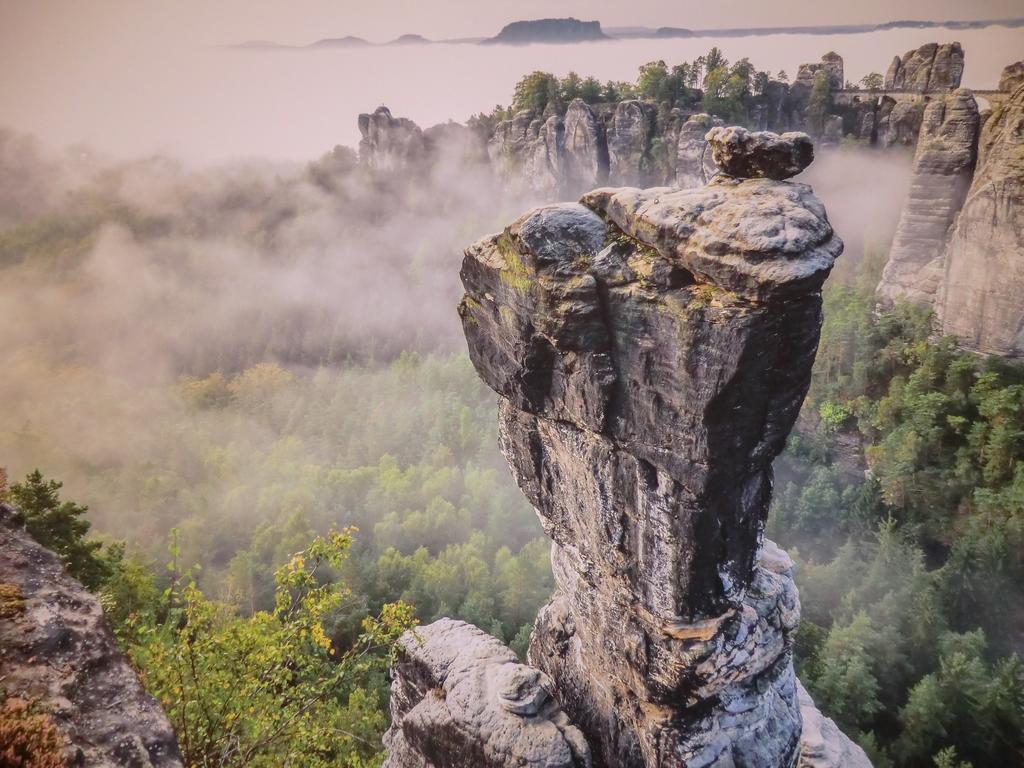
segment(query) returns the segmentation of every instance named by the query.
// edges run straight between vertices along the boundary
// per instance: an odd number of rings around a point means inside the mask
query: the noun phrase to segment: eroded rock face
[[[964,66],[964,55],[960,42],[945,44],[929,43],[894,58],[884,78],[884,86],[885,90],[904,91],[914,91],[922,93],[935,92],[959,88]]]
[[[132,766],[136,768],[182,768],[177,742],[164,712],[144,690],[133,669],[118,648],[97,599],[66,572],[55,555],[35,542],[18,524],[14,509],[0,502],[0,581],[8,595],[15,595],[0,616],[0,680],[7,695],[37,704],[48,713],[66,743],[69,765],[106,766]]]
[[[371,114],[359,114],[358,125],[362,137],[359,146],[359,156],[362,163],[375,170],[388,171],[405,170],[420,163],[425,159],[426,147],[421,129],[412,121],[405,118],[394,118],[387,107],[380,106]]]
[[[544,194],[557,195],[561,189],[565,128],[562,118],[555,116],[544,119],[531,110],[522,110],[511,119],[499,124],[488,144],[487,151],[493,167],[502,179],[515,191],[533,191]]]
[[[721,119],[712,117],[704,112],[687,118],[680,128],[677,138],[676,153],[676,185],[682,188],[693,188],[701,186],[711,179],[718,169],[711,157],[711,153],[706,135],[711,128],[722,125]]]
[[[797,175],[814,160],[814,147],[809,135],[802,133],[787,133],[780,135],[768,132],[751,132],[741,127],[714,127],[706,135],[714,162],[724,174],[739,178],[763,178],[781,180]]]
[[[618,103],[607,130],[607,143],[609,159],[609,183],[617,185],[646,185],[650,180],[650,151],[654,136],[656,109],[648,103],[638,100],[630,100]]]
[[[772,546],[759,547],[771,492],[771,461],[781,449],[806,392],[820,325],[820,288],[841,248],[820,205],[805,185],[721,176],[699,189],[603,189],[585,195],[581,203],[542,207],[467,249],[462,275],[466,293],[460,308],[471,357],[481,377],[501,395],[500,440],[514,474],[552,539],[556,593],[537,619],[529,661],[554,679],[558,699],[587,736],[597,766],[794,765],[801,727],[789,646],[799,611],[788,558]],[[746,166],[765,173],[780,161],[747,157]],[[785,157],[794,154],[794,141],[763,137],[765,147],[786,146]]]
[[[552,695],[553,685],[547,674],[518,662],[514,653],[501,642],[470,624],[443,618],[402,638],[398,661],[394,669],[391,696],[392,724],[384,739],[388,752],[385,768],[591,768],[590,749],[580,731],[570,723]]]
[[[862,748],[855,744],[844,734],[832,720],[822,715],[803,686],[797,680],[797,692],[803,723],[803,731],[799,762],[796,768],[871,768],[871,764]]]
[[[937,310],[942,332],[957,336],[963,345],[980,352],[1011,357],[1024,357],[1024,85],[1020,85],[1005,103],[995,108],[985,124],[979,144],[977,169],[948,250]]]
[[[911,184],[879,288],[879,296],[885,303],[901,298],[928,304],[934,299],[943,275],[943,258],[949,232],[965,200],[975,166],[980,119],[976,101],[969,90],[961,89],[930,102],[925,110],[914,161]]]
[[[581,99],[574,99],[568,107],[564,120],[564,151],[565,155],[563,166],[567,186],[571,189],[589,189],[603,184],[607,181],[609,166],[608,150],[604,130],[604,126],[591,108]]]
[[[1003,67],[998,86],[999,90],[1012,93],[1024,84],[1024,61],[1019,61]]]

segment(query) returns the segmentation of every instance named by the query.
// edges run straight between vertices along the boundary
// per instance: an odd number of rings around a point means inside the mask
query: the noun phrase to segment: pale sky
[[[729,0],[518,0],[511,2],[481,0],[0,0],[0,48],[6,58],[25,46],[63,48],[95,45],[106,39],[130,36],[145,41],[203,44],[229,43],[252,39],[272,39],[282,43],[302,44],[324,37],[354,35],[381,42],[409,32],[434,37],[490,36],[510,21],[534,18],[571,16],[599,20],[606,26],[679,26],[693,28],[879,22],[901,19],[945,20],[1011,17],[1024,14],[1023,0],[855,0],[803,2],[792,0],[755,1]]]

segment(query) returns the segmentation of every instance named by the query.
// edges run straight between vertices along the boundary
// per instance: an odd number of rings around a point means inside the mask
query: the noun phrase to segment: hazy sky
[[[634,40],[586,45],[512,47],[450,45],[257,53],[224,48],[223,44],[262,39],[301,45],[321,38],[354,35],[382,42],[410,32],[434,38],[487,37],[515,19],[573,15],[613,26],[673,25],[700,28],[877,22],[898,19],[1004,18],[1024,14],[1024,0],[877,0],[740,2],[736,0],[637,0],[608,2],[589,0],[495,2],[481,0],[0,0],[0,127],[32,134],[53,148],[80,143],[123,157],[159,152],[201,161],[247,155],[296,160],[315,157],[339,142],[353,146],[358,142],[357,115],[383,103],[425,127],[449,119],[461,120],[508,100],[519,77],[538,68],[561,76],[573,69],[600,79],[633,80],[641,63],[660,58],[672,63],[692,59],[716,44],[733,60],[748,56],[760,69],[795,71],[801,62],[816,60],[831,48],[845,57],[848,76],[855,81],[870,71],[884,72],[894,56],[928,41],[962,41],[966,52],[965,86],[994,87],[1002,66],[1021,57],[1021,29],[900,30],[862,35],[817,36],[799,35],[714,39]]]
[[[1021,0],[893,0],[821,1],[775,0],[770,3],[741,0],[610,0],[519,0],[510,3],[481,0],[162,0],[0,0],[0,46],[6,59],[29,45],[55,50],[91,46],[110,38],[134,37],[141,41],[161,40],[207,44],[269,38],[282,42],[302,43],[324,37],[350,34],[383,41],[411,31],[431,37],[487,36],[494,33],[504,24],[512,20],[571,15],[585,19],[597,19],[607,26],[668,25],[696,28],[731,26],[878,22],[899,19],[945,19],[1010,17],[1024,13]]]

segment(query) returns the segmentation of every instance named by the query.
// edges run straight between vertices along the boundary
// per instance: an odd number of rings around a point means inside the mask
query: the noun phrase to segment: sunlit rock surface
[[[822,715],[807,692],[798,681],[797,692],[803,724],[803,734],[798,768],[871,768],[871,764],[863,750],[840,731],[834,721]]]
[[[582,733],[570,723],[552,695],[552,681],[545,673],[520,663],[513,652],[495,638],[464,622],[442,619],[403,637],[391,691],[392,726],[384,738],[389,753],[383,768],[591,768],[590,752]]]
[[[182,768],[177,742],[164,712],[143,689],[135,672],[118,648],[97,599],[66,572],[55,555],[35,542],[19,525],[13,508],[0,502],[0,584],[4,588],[0,614],[0,682],[7,696],[35,703],[49,715],[67,745],[69,765],[98,766],[131,766],[135,768]]]
[[[946,44],[929,43],[894,58],[884,78],[884,90],[903,91],[914,91],[922,93],[935,92],[959,88],[964,67],[964,55],[962,47],[958,41]]]
[[[965,200],[975,167],[980,119],[976,101],[968,89],[960,89],[930,102],[926,108],[914,160],[911,183],[879,288],[879,295],[883,303],[903,299],[928,304],[935,298],[943,278],[945,249],[951,228]]]
[[[979,144],[977,169],[946,255],[941,289],[936,306],[942,332],[957,336],[963,346],[980,352],[1018,358],[1024,356],[1024,87],[1022,83],[1005,103],[995,108],[985,124]]]

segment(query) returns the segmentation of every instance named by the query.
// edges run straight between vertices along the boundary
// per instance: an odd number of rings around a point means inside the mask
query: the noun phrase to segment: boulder
[[[787,133],[780,135],[768,132],[751,132],[741,127],[713,127],[706,135],[714,162],[724,174],[738,178],[764,178],[781,180],[797,175],[813,161],[814,153],[813,143],[808,135],[803,133]]]
[[[572,726],[552,695],[554,685],[545,673],[522,664],[508,647],[475,626],[445,618],[402,636],[391,687],[391,725],[383,740],[389,754],[382,768],[591,768],[590,750],[581,732]]]

